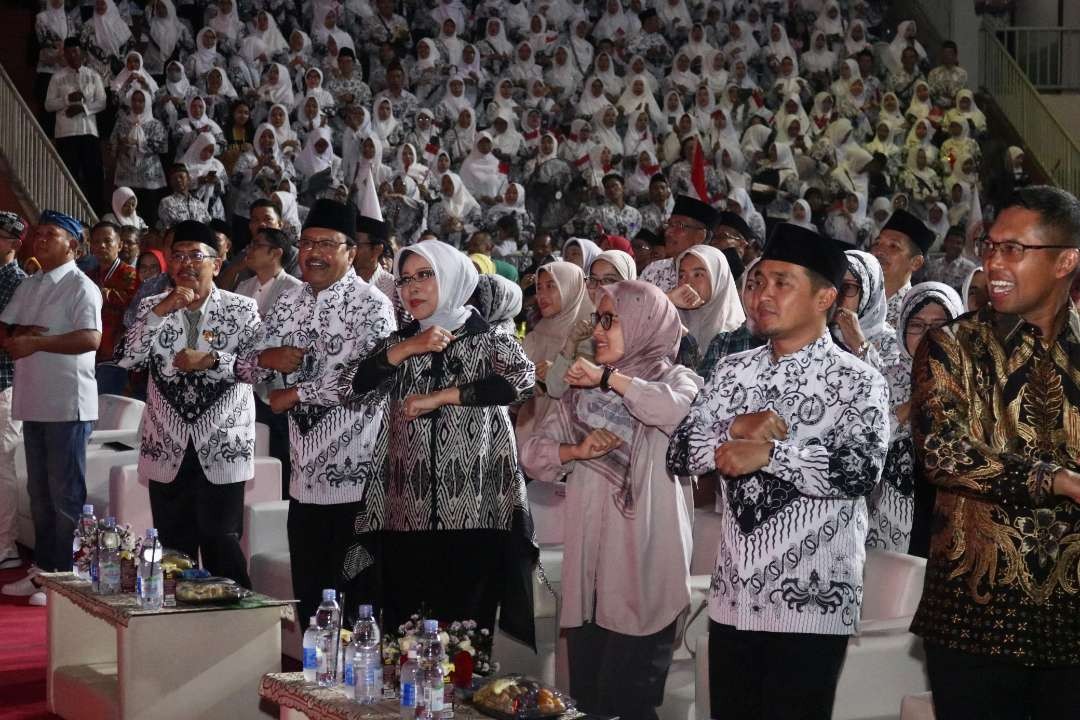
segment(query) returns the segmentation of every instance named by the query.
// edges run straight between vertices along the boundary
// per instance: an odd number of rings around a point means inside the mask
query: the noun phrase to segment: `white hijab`
[[[95,10],[91,21],[94,27],[96,44],[110,55],[120,58],[120,53],[125,44],[132,38],[131,31],[119,12],[113,0],[105,0],[105,12],[99,15]]]
[[[294,161],[294,167],[298,173],[309,178],[327,169],[332,167],[334,156],[331,128],[323,126],[315,129],[307,135],[303,149]],[[326,140],[327,148],[321,153],[317,151],[315,145],[320,140]]]
[[[425,240],[399,250],[394,259],[395,278],[400,279],[402,275],[403,256],[407,253],[415,253],[429,262],[435,274],[438,298],[435,312],[428,317],[419,320],[420,327],[425,330],[433,326],[438,326],[451,332],[459,328],[468,320],[472,310],[466,305],[475,290],[479,280],[479,274],[470,259],[463,253],[441,240]],[[399,292],[403,305],[406,299],[400,288]]]
[[[480,205],[466,187],[458,174],[451,172],[445,173],[451,180],[454,190],[451,197],[441,196],[448,215],[463,220],[474,209],[479,209]]]
[[[717,334],[738,329],[746,320],[740,297],[726,258],[720,250],[706,245],[697,245],[678,255],[675,265],[677,272],[686,255],[693,255],[699,259],[708,270],[713,293],[709,300],[699,307],[691,310],[679,309],[683,323],[697,342],[703,353]]]
[[[483,153],[479,148],[480,142],[484,139],[492,141],[491,135],[487,131],[477,133],[472,149],[461,165],[460,178],[470,190],[476,192],[485,197],[493,197],[497,195],[505,182],[505,177],[499,172],[499,161],[493,152]]]
[[[151,2],[148,11],[149,17],[149,32],[152,39],[160,51],[162,58],[171,58],[180,36],[180,26],[176,11],[172,0],[158,0]],[[158,18],[156,10],[157,1],[163,3],[168,13],[165,18]]]

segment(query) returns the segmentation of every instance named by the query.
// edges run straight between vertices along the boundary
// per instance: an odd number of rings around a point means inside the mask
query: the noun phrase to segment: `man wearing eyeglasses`
[[[924,266],[926,255],[935,239],[934,235],[924,223],[906,210],[898,209],[893,212],[870,248],[870,252],[879,260],[884,274],[887,305],[886,322],[895,327],[903,300],[910,288],[912,275]]]
[[[1080,705],[1080,429],[1080,315],[1070,302],[1069,289],[1080,268],[1080,201],[1060,189],[1034,185],[1020,190],[1002,210],[978,248],[988,278],[990,305],[928,333],[915,354],[913,369],[912,428],[915,450],[925,478],[937,488],[924,590],[911,630],[924,639],[937,718],[1074,718]]]
[[[371,597],[375,550],[355,533],[354,524],[365,513],[362,504],[366,484],[379,478],[381,466],[375,446],[383,425],[385,403],[374,399],[371,404],[341,404],[338,382],[346,366],[368,356],[396,327],[393,305],[387,296],[358,276],[353,267],[356,252],[357,214],[355,206],[321,198],[312,206],[298,242],[304,283],[283,293],[267,316],[260,341],[238,364],[238,374],[249,383],[279,380],[282,387],[271,392],[268,401],[274,413],[288,413],[289,435],[293,463],[289,483],[288,531],[294,596],[300,600],[300,617],[313,616],[323,588],[347,590],[350,598]]]
[[[223,262],[216,252],[213,229],[203,223],[187,219],[174,226],[168,270],[175,287],[141,301],[134,324],[128,332],[122,367],[148,369],[148,398],[143,420],[138,473],[148,480],[152,517],[163,544],[197,557],[200,552],[205,569],[250,587],[245,558],[240,547],[243,524],[244,483],[254,476],[255,408],[251,386],[239,381],[235,373],[237,358],[252,353],[262,327],[255,300],[217,288],[215,281]]]
[[[645,268],[639,279],[652,283],[666,293],[676,288],[678,275],[675,260],[681,253],[693,246],[708,243],[711,237],[711,230],[719,218],[719,213],[708,204],[685,195],[679,195],[671,216],[664,227],[664,235],[666,258],[655,261]]]

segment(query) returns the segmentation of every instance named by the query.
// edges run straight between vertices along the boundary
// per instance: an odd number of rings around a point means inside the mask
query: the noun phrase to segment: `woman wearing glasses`
[[[673,363],[683,330],[678,311],[659,289],[646,282],[628,281],[602,287],[594,323],[595,362],[579,358],[566,375],[573,388],[562,398],[541,429],[522,443],[522,465],[531,477],[550,483],[566,482],[564,557],[560,626],[566,629],[569,653],[570,691],[583,711],[627,718],[656,718],[671,657],[677,617],[689,603],[692,501],[689,481],[668,473],[665,458],[671,432],[686,415],[703,382],[693,371]]]
[[[404,306],[415,320],[395,333],[372,354],[344,371],[345,394],[369,403],[383,397],[389,401],[388,420],[378,443],[387,450],[387,482],[369,485],[365,514],[357,522],[383,532],[383,623],[394,628],[419,610],[442,621],[475,620],[480,628],[493,629],[497,610],[501,604],[500,626],[525,642],[533,640],[531,578],[536,556],[511,422],[507,407],[533,388],[534,367],[513,335],[494,330],[476,311],[466,305],[478,284],[478,274],[467,256],[439,240],[428,240],[399,251],[394,262],[395,281]]]
[[[884,470],[880,492],[871,508],[871,524],[877,518],[895,527],[909,521],[911,530],[907,553],[926,558],[929,547],[930,524],[935,495],[933,486],[923,480],[916,469],[910,423],[910,401],[905,401],[895,412],[898,422]],[[965,308],[960,296],[948,285],[936,282],[926,282],[914,286],[905,297],[900,309],[896,332],[900,351],[900,362],[894,367],[897,378],[903,381],[909,398],[913,356],[926,334],[965,313]]]

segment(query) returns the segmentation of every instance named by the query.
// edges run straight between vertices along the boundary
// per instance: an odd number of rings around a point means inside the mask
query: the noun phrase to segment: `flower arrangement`
[[[447,671],[454,685],[461,687],[470,687],[473,674],[484,676],[498,672],[498,664],[492,661],[493,635],[489,628],[478,628],[476,621],[464,620],[440,625],[439,638],[444,648],[447,660]],[[410,647],[417,642],[422,627],[421,614],[413,614],[408,621],[394,629],[387,629],[382,648],[384,665],[396,668],[403,663]]]

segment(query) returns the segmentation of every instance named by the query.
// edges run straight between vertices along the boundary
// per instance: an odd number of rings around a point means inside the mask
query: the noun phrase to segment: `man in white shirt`
[[[143,299],[137,312],[137,320],[128,333],[122,367],[147,367],[149,374],[147,405],[143,419],[138,472],[148,480],[152,517],[163,544],[196,557],[201,553],[203,565],[213,574],[231,578],[243,585],[251,586],[239,540],[242,534],[245,482],[254,476],[255,412],[251,386],[238,380],[234,370],[237,358],[251,353],[262,331],[255,300],[216,288],[213,280],[222,266],[211,227],[196,221],[183,221],[174,227],[169,270],[175,285],[171,290]]]
[[[669,468],[679,476],[718,471],[722,530],[710,592],[709,682],[713,716],[740,718],[829,718],[849,636],[858,631],[868,513],[865,498],[880,480],[889,438],[887,384],[879,372],[835,344],[827,328],[848,263],[838,246],[807,229],[785,223],[778,226],[760,262],[751,270],[745,286],[756,332],[769,340],[766,346],[722,358],[688,414],[673,435],[667,456]]]
[[[296,256],[296,251],[285,232],[279,229],[267,226],[256,231],[244,254],[243,261],[254,276],[240,282],[235,293],[255,299],[260,317],[265,318],[284,292],[302,284],[300,280],[286,272],[283,267],[284,258]],[[287,415],[272,412],[268,403],[270,391],[284,387],[279,379],[255,386],[256,421],[266,424],[269,429],[269,454],[281,462],[282,472],[282,497],[288,497],[289,480],[291,473],[288,421]]]
[[[345,368],[374,352],[396,327],[393,308],[387,297],[357,276],[353,269],[356,207],[321,198],[312,205],[299,242],[304,284],[284,292],[266,318],[260,343],[236,365],[239,377],[256,384],[280,377],[284,388],[270,392],[270,406],[275,412],[288,414],[292,460],[288,530],[294,597],[298,598],[300,617],[313,615],[323,588],[346,590],[351,598],[371,597],[375,551],[355,536],[354,523],[362,510],[367,482],[382,482],[381,466],[376,455],[376,441],[384,423],[385,397],[369,404],[342,404],[338,384]]]
[[[27,480],[35,537],[35,565],[42,572],[70,571],[72,564],[72,537],[86,497],[85,468],[86,444],[98,415],[95,355],[101,341],[102,296],[98,288],[74,263],[81,235],[81,224],[72,217],[46,210],[28,238],[42,270],[22,282],[1,314],[3,346],[16,363],[11,417],[22,422],[27,465]],[[45,597],[35,582],[35,570],[26,579],[3,586],[3,594],[30,596],[33,604],[45,604]]]
[[[109,210],[104,198],[104,179],[101,147],[95,115],[105,109],[107,100],[102,78],[96,71],[84,65],[78,38],[70,37],[64,41],[65,67],[52,75],[46,95],[45,110],[56,114],[55,135],[57,149],[76,182],[98,214],[102,215]]]

